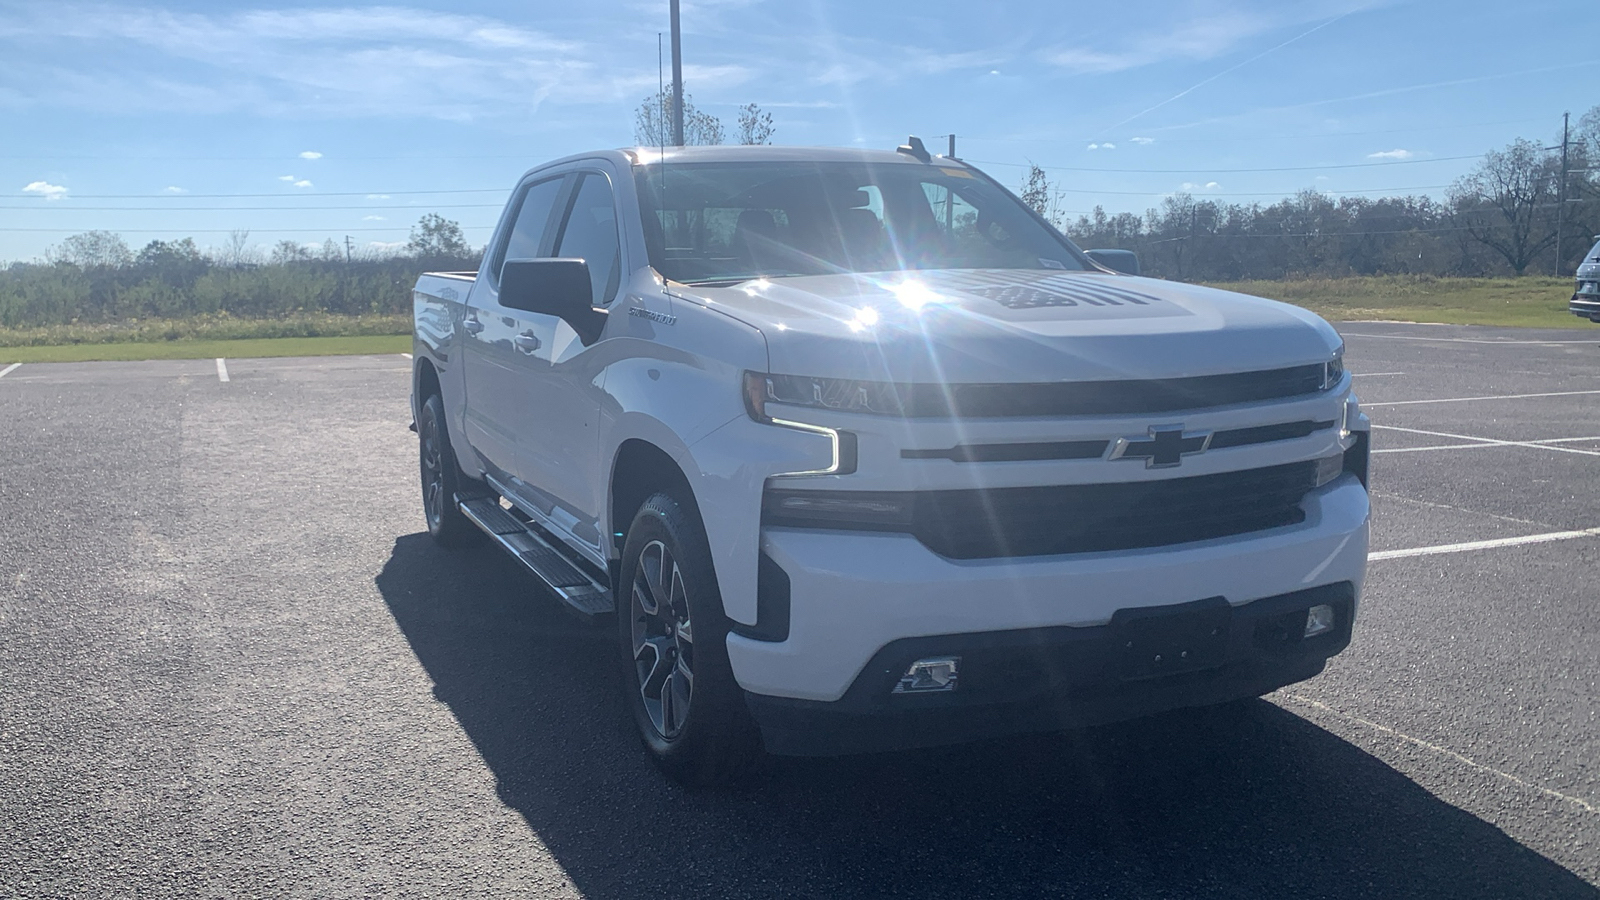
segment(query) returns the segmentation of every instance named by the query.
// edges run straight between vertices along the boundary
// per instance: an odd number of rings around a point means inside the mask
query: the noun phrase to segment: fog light
[[[1310,638],[1332,630],[1335,623],[1335,613],[1332,605],[1320,604],[1312,607],[1308,610],[1303,637]]]
[[[909,666],[906,672],[893,689],[892,693],[929,692],[952,691],[957,688],[959,657],[937,657],[917,660]]]

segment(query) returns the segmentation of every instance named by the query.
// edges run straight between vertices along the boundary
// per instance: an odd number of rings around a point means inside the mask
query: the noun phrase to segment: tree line
[[[1562,154],[1561,136],[1552,148],[1524,138],[1486,154],[1472,171],[1455,182],[1440,201],[1424,196],[1387,197],[1335,196],[1309,189],[1274,203],[1230,203],[1190,193],[1172,194],[1144,213],[1108,213],[1101,207],[1070,220],[1060,212],[1063,194],[1043,168],[1032,164],[1018,191],[1020,198],[1083,247],[1126,249],[1138,252],[1146,274],[1187,281],[1225,281],[1389,274],[1475,276],[1571,273],[1600,234],[1600,108],[1585,113]]]
[[[248,232],[233,232],[222,247],[203,249],[192,239],[153,240],[135,253],[119,235],[99,230],[72,236],[50,250],[42,262],[14,263],[0,270],[0,327],[12,329],[224,314],[244,318],[278,318],[297,313],[328,312],[344,315],[397,314],[411,311],[411,287],[423,271],[477,269],[481,253],[468,245],[459,224],[430,212],[415,225],[402,252],[342,245],[330,240],[319,247],[280,240],[266,255],[252,249]]]

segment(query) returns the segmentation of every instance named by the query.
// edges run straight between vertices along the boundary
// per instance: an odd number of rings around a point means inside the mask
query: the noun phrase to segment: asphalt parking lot
[[[0,897],[336,896],[741,897],[1600,897],[1600,327],[1554,331],[1354,323],[1344,327],[1350,366],[1375,425],[1373,563],[1353,646],[1320,677],[1257,701],[1238,722],[1196,715],[910,754],[778,762],[760,783],[735,793],[691,793],[662,780],[637,748],[614,677],[607,634],[575,623],[492,549],[445,554],[423,534],[406,404],[409,362],[401,356],[0,366]]]

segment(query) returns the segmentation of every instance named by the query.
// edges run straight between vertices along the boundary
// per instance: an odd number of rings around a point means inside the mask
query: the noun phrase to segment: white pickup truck
[[[665,773],[694,784],[734,778],[766,753],[829,754],[936,745],[1007,732],[1057,729],[1250,698],[1315,675],[1349,643],[1367,560],[1369,422],[1353,396],[1338,333],[1311,312],[1269,300],[1130,275],[1132,255],[1080,250],[992,179],[958,159],[930,156],[916,140],[896,152],[750,146],[582,153],[532,169],[517,184],[478,273],[428,273],[415,286],[414,404],[427,528],[446,547],[491,538],[576,612],[615,627],[619,663],[643,743]]]

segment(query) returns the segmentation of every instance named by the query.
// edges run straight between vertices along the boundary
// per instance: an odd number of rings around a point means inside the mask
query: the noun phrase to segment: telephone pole
[[[1560,277],[1562,273],[1562,240],[1564,229],[1568,172],[1569,126],[1570,112],[1563,112],[1563,137],[1561,147],[1561,179],[1558,188],[1558,214],[1555,261],[1555,276]]]
[[[672,72],[672,142],[674,146],[685,146],[684,126],[684,109],[681,50],[680,0],[670,0]]]
[[[347,235],[345,237],[345,244],[347,260],[347,267],[352,262],[352,240],[351,236]]]

